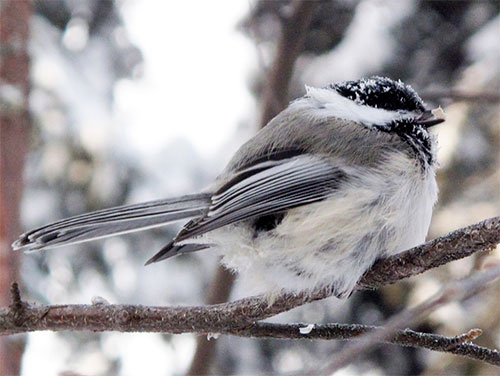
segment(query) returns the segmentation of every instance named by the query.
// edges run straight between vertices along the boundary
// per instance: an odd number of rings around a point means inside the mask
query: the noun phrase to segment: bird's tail
[[[135,205],[123,206],[101,210],[64,219],[51,224],[40,227],[22,234],[12,245],[14,250],[33,251],[65,245],[84,242],[100,238],[157,227],[179,220],[196,217],[205,213],[210,203],[210,194],[201,193],[170,199],[153,201]]]

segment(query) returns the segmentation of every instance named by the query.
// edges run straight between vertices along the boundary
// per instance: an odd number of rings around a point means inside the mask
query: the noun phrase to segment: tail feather
[[[88,241],[100,238],[161,226],[178,220],[196,217],[205,213],[210,203],[210,194],[195,194],[172,199],[153,201],[134,205],[124,206],[101,210],[61,220],[24,233],[12,246],[15,250],[20,249],[28,251],[32,251]]]

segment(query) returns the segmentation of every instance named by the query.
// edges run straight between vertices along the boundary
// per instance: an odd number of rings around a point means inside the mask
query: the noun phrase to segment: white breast
[[[200,241],[216,243],[226,265],[251,279],[251,286],[261,285],[265,291],[283,289],[294,291],[329,286],[334,287],[339,297],[348,295],[364,272],[379,258],[400,252],[424,242],[430,224],[432,209],[437,197],[437,187],[432,169],[423,176],[419,166],[404,154],[392,156],[390,165],[382,166],[379,171],[362,171],[358,168],[347,169],[347,175],[351,177],[350,183],[326,200],[290,210],[276,230],[256,236],[251,226],[239,224],[216,230],[204,236]],[[400,177],[395,181],[394,176]]]

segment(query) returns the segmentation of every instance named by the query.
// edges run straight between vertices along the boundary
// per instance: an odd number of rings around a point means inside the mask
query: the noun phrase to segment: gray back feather
[[[277,116],[253,138],[243,145],[230,162],[220,178],[222,180],[236,171],[253,164],[257,161],[266,159],[271,154],[284,150],[293,153],[290,147],[301,153],[327,156],[331,158],[338,158],[349,165],[361,165],[371,167],[378,165],[390,151],[403,151],[411,155],[411,148],[399,136],[374,129],[369,129],[358,123],[333,117],[325,118],[316,117],[304,102],[299,106],[291,105]],[[305,102],[305,98],[298,100]],[[310,130],[314,126],[314,133]]]

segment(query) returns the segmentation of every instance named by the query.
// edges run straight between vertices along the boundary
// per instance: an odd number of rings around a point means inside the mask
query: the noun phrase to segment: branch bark
[[[374,289],[386,284],[391,284],[414,275],[420,274],[430,269],[435,268],[455,260],[467,257],[479,251],[488,251],[494,249],[500,242],[500,217],[496,216],[464,228],[456,230],[444,236],[440,237],[397,255],[389,257],[379,261],[366,273],[358,284],[358,289]]]
[[[487,284],[500,278],[500,264],[495,267],[492,267],[484,272],[477,273],[467,278],[449,284],[438,293],[417,306],[411,309],[402,312],[392,317],[383,324],[381,328],[363,336],[359,342],[347,347],[336,356],[335,360],[323,369],[321,373],[328,374],[332,374],[347,365],[353,362],[358,356],[374,347],[377,343],[385,340],[393,335],[397,330],[406,325],[409,325],[421,317],[442,306],[450,302],[465,299],[477,293],[488,285]],[[492,364],[500,366],[500,359],[497,358]]]
[[[9,307],[0,309],[0,334],[5,335],[42,330],[77,330],[139,332],[159,332],[176,334],[185,332],[216,333],[245,328],[260,320],[276,315],[312,301],[318,300],[331,296],[331,291],[322,290],[299,294],[283,293],[271,302],[262,296],[251,297],[228,303],[205,306],[185,307],[148,307],[137,305],[34,305],[20,301],[14,288],[15,303]],[[500,243],[500,217],[495,217],[456,231],[393,257],[380,261],[364,276],[358,285],[358,289],[374,288],[419,274],[434,267],[468,256],[476,252],[488,251]]]
[[[493,365],[500,366],[500,354],[497,350],[493,350],[469,343],[483,333],[480,329],[472,329],[466,333],[453,337],[448,337],[434,334],[417,332],[409,329],[395,331],[390,337],[382,339],[381,342],[403,346],[421,348],[434,351],[445,352],[477,360],[484,361]],[[258,322],[246,328],[225,333],[245,337],[262,338],[297,339],[344,340],[358,340],[360,336],[384,329],[384,327],[353,324],[340,324],[336,323],[320,325],[314,324],[310,332],[306,333],[300,332],[313,324],[296,323],[292,324],[282,324],[262,322]]]

